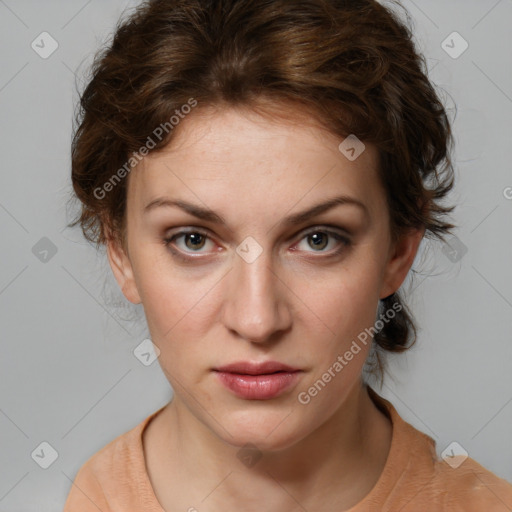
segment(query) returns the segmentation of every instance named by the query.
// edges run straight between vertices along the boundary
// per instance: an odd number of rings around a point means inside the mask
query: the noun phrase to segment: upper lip
[[[241,361],[214,368],[215,371],[240,374],[255,375],[271,374],[277,372],[292,372],[299,371],[299,369],[276,361],[267,361],[262,363],[258,363],[247,361]]]

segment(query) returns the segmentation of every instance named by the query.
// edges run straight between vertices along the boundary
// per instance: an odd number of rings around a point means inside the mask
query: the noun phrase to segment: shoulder
[[[439,456],[435,440],[409,423],[404,421],[390,402],[377,394],[370,388],[369,392],[376,405],[389,416],[393,425],[392,443],[384,471],[374,491],[369,497],[371,502],[376,501],[386,505],[383,510],[392,510],[397,509],[403,512],[415,512],[419,510],[448,510],[452,512],[510,512],[512,508],[512,484],[500,478],[471,458],[443,458]]]
[[[138,493],[144,483],[145,463],[142,442],[142,432],[154,416],[163,409],[159,409],[130,430],[118,436],[90,457],[80,468],[76,475],[65,503],[64,512],[74,512],[78,510],[82,512],[97,511],[107,512],[111,510],[126,510],[126,506],[135,503],[139,498]]]
[[[468,456],[459,467],[454,468],[442,459],[434,461],[434,476],[429,485],[429,492],[433,495],[442,493],[446,495],[446,502],[450,510],[456,511],[475,512],[484,510],[488,512],[509,512],[512,508],[512,484],[499,477]]]

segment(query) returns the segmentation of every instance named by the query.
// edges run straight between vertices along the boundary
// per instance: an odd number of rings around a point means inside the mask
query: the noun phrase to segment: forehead
[[[157,196],[167,195],[184,197],[214,206],[226,206],[232,202],[255,209],[277,204],[290,208],[299,201],[310,202],[337,192],[354,196],[368,203],[369,210],[382,194],[378,177],[378,155],[375,147],[365,143],[365,150],[354,160],[349,160],[339,147],[344,138],[330,133],[312,118],[299,113],[286,118],[270,118],[245,109],[223,109],[194,112],[181,121],[173,139],[163,150],[151,153],[130,173],[128,196],[133,209],[142,210],[146,204]]]

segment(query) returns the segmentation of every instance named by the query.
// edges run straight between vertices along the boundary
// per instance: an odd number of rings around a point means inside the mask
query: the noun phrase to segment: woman
[[[454,184],[449,149],[453,139],[446,113],[424,71],[424,59],[416,53],[410,31],[393,11],[373,1],[305,0],[159,0],[145,3],[118,27],[112,44],[95,61],[92,78],[81,98],[80,123],[73,142],[72,181],[83,208],[77,220],[87,239],[106,246],[111,269],[128,302],[142,304],[159,363],[175,393],[169,403],[95,454],[79,469],[64,511],[155,511],[279,510],[340,511],[509,510],[512,506],[512,486],[455,449],[442,460],[437,457],[433,440],[401,419],[391,403],[378,395],[363,377],[365,370],[382,379],[386,352],[404,352],[415,338],[415,325],[398,292],[411,267],[424,235],[441,238],[455,226],[443,217],[454,209],[440,204]]]

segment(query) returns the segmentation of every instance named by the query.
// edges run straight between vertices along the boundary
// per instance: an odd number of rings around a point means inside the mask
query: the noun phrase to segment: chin
[[[260,410],[246,411],[226,415],[226,429],[229,433],[216,429],[224,441],[240,449],[247,445],[253,445],[261,451],[278,451],[286,449],[300,441],[307,434],[304,430],[304,425],[300,425],[298,415],[294,418],[294,413],[287,408],[264,412]]]

